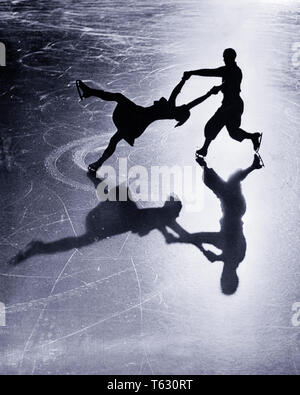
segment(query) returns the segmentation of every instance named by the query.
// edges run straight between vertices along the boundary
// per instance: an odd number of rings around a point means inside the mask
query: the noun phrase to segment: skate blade
[[[261,163],[262,167],[266,167],[265,166],[264,162],[260,154],[257,152],[256,154],[258,157]]]
[[[202,156],[196,156],[196,159],[195,159],[198,164],[202,167],[206,165],[206,162],[204,157]]]
[[[83,100],[83,96],[80,89],[81,89],[79,85],[80,81],[78,80],[76,80],[76,85],[79,97],[80,97],[81,101]]]
[[[260,149],[262,140],[263,133],[260,134],[258,149],[257,147],[256,152],[257,154]]]
[[[89,164],[87,170],[89,174],[96,174],[97,173],[97,169],[94,167],[90,165]]]
[[[88,174],[91,176],[96,177],[97,175],[97,171],[96,171],[93,169],[88,168]]]

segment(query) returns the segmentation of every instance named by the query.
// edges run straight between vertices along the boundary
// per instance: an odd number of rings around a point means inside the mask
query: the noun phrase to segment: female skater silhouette
[[[127,195],[127,200],[123,201],[118,200],[108,200],[100,203],[88,213],[85,221],[86,225],[85,233],[78,236],[65,237],[54,241],[46,242],[39,240],[33,240],[8,262],[14,266],[36,255],[49,254],[54,254],[81,248],[89,246],[97,242],[116,236],[130,232],[141,237],[148,235],[151,231],[156,230],[160,231],[164,237],[168,236],[167,226],[171,226],[180,214],[182,207],[182,203],[174,196],[170,196],[163,207],[145,208],[139,208],[136,202],[132,201],[129,188],[125,184],[121,184],[109,191],[112,196],[120,196],[120,193]],[[88,177],[93,180],[96,189],[101,180],[88,173]]]
[[[214,87],[206,94],[185,105],[176,106],[176,99],[182,88],[187,78],[183,78],[180,82],[173,90],[168,100],[163,97],[159,100],[154,102],[152,106],[147,107],[139,106],[120,93],[113,93],[90,88],[80,80],[75,81],[81,99],[85,99],[94,96],[106,101],[115,101],[117,105],[113,113],[113,121],[117,128],[117,132],[113,136],[103,154],[97,161],[88,166],[88,171],[95,176],[97,171],[103,164],[114,152],[119,142],[123,139],[133,147],[135,139],[142,135],[148,126],[155,121],[165,119],[174,119],[178,122],[175,127],[183,125],[187,121],[190,116],[190,109],[201,103],[213,94],[217,94],[220,90],[220,87]]]

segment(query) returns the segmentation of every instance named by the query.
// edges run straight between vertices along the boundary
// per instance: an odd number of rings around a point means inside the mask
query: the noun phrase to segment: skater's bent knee
[[[126,99],[124,95],[121,93],[116,93],[114,94],[115,98],[115,101],[120,102],[121,102],[125,99]]]

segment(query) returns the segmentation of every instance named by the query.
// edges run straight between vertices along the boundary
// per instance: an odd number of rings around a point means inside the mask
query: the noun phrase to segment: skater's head
[[[236,291],[238,287],[239,283],[239,279],[235,268],[230,265],[227,265],[225,262],[221,278],[221,287],[223,294],[228,295],[233,295]]]
[[[175,108],[175,120],[179,122],[174,126],[177,127],[182,125],[189,119],[190,115],[190,112],[187,106],[186,105],[182,105]]]
[[[151,208],[141,209],[135,214],[134,218],[139,218],[139,220],[135,221],[131,229],[132,233],[136,233],[142,237],[148,235],[152,230],[156,229],[160,229],[174,222],[180,214],[182,208],[182,204],[177,196],[170,196],[166,201],[163,207],[155,208]],[[141,216],[137,217],[138,212]]]
[[[225,65],[231,65],[235,63],[236,57],[237,55],[235,50],[231,48],[226,48],[223,53],[223,57]]]
[[[165,203],[161,210],[162,210],[161,214],[160,215],[165,225],[172,222],[177,218],[178,218],[182,209],[182,204],[178,197],[174,195],[171,195]]]
[[[159,100],[155,100],[153,103],[154,106],[159,107],[163,107],[167,105],[168,103],[167,99],[165,97],[161,97]]]
[[[174,218],[177,218],[179,215],[181,211],[182,207],[182,203],[178,197],[179,196],[173,195],[171,195],[166,202],[165,201],[164,207],[170,210],[173,214]]]

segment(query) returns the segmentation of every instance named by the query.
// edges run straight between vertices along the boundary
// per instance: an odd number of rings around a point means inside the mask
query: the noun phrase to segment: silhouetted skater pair
[[[129,199],[125,201],[110,201],[102,202],[89,213],[86,218],[86,231],[83,235],[75,237],[67,237],[47,243],[37,240],[30,243],[13,258],[10,263],[17,264],[33,256],[43,254],[52,254],[82,248],[109,237],[129,232],[135,233],[142,237],[157,229],[162,233],[167,243],[185,243],[195,245],[210,262],[220,261],[224,263],[221,279],[221,288],[223,293],[229,295],[234,293],[238,286],[238,277],[236,272],[239,265],[244,259],[246,251],[246,242],[243,232],[243,225],[242,218],[246,211],[246,203],[241,190],[241,182],[253,171],[262,167],[259,156],[255,155],[252,165],[244,170],[240,170],[231,176],[227,182],[221,179],[213,169],[209,168],[203,158],[198,158],[197,162],[203,169],[203,177],[205,185],[215,193],[216,197],[220,200],[223,216],[220,222],[221,227],[219,232],[209,232],[189,233],[178,224],[176,220],[182,208],[182,203],[173,198],[166,202],[163,207],[139,209],[135,203]],[[216,247],[222,251],[219,255],[205,249],[202,244],[209,244]],[[96,188],[100,180],[89,174]],[[177,234],[176,238],[169,232],[168,228]],[[117,188],[117,192],[125,186],[121,185]],[[110,191],[115,197],[115,190]],[[127,189],[128,197],[130,197],[130,193]]]
[[[177,122],[176,127],[183,125],[187,121],[190,116],[190,110],[205,100],[210,96],[219,92],[220,87],[214,87],[205,95],[200,97],[185,105],[180,106],[176,106],[176,99],[182,88],[186,79],[182,78],[180,82],[173,90],[168,100],[163,97],[159,100],[154,102],[152,106],[147,107],[139,106],[120,93],[113,93],[91,88],[79,80],[75,82],[81,99],[88,98],[94,96],[106,101],[115,101],[117,105],[113,113],[113,121],[118,131],[114,134],[100,159],[88,166],[89,173],[95,174],[107,159],[112,156],[119,142],[123,139],[133,146],[136,138],[140,137],[149,125],[157,120],[170,119],[175,119]]]
[[[249,133],[240,128],[242,115],[244,110],[244,103],[240,96],[242,77],[242,72],[236,62],[236,52],[231,48],[224,50],[223,57],[225,65],[216,69],[203,69],[185,72],[181,81],[174,89],[167,101],[163,96],[160,100],[154,102],[153,106],[145,107],[139,106],[120,93],[113,93],[90,88],[80,80],[75,81],[81,99],[85,99],[92,96],[108,101],[115,101],[117,104],[113,114],[113,120],[117,128],[117,132],[113,136],[103,154],[97,161],[89,165],[88,169],[92,174],[96,174],[97,169],[101,167],[106,160],[113,154],[119,142],[123,139],[133,146],[135,139],[142,135],[149,125],[155,121],[165,119],[174,119],[178,121],[176,126],[180,126],[184,124],[190,116],[190,109],[201,103],[205,100],[212,94],[217,94],[222,91],[224,98],[221,106],[214,115],[207,123],[204,130],[205,138],[205,142],[201,149],[196,152],[197,156],[205,157],[211,143],[217,136],[225,125],[229,133],[232,138],[240,142],[246,139],[251,140],[255,151],[258,152],[261,143],[262,133]],[[205,95],[185,105],[180,106],[176,106],[176,99],[184,84],[192,75],[215,77],[222,77],[222,85],[218,87],[214,87]]]
[[[172,199],[161,208],[139,209],[136,204],[129,199],[124,202],[114,202],[108,201],[100,204],[89,213],[86,219],[86,233],[77,237],[67,237],[63,239],[47,243],[40,241],[32,241],[12,259],[11,263],[18,263],[32,256],[39,254],[50,254],[84,247],[110,236],[118,235],[130,231],[143,237],[156,228],[163,234],[167,243],[187,243],[195,245],[210,262],[222,261],[224,265],[221,280],[221,287],[224,294],[233,294],[238,286],[237,268],[244,258],[246,251],[246,242],[243,232],[243,224],[242,219],[246,210],[246,203],[241,190],[241,182],[253,171],[263,166],[259,153],[255,155],[252,165],[248,168],[237,172],[229,178],[227,182],[221,179],[214,170],[208,167],[203,157],[207,154],[207,150],[211,142],[225,125],[231,137],[239,141],[250,139],[253,144],[254,150],[258,151],[261,140],[261,133],[250,134],[240,128],[243,102],[240,96],[240,86],[242,78],[242,74],[235,62],[236,55],[234,50],[228,48],[224,53],[225,66],[218,69],[206,69],[195,71],[185,72],[182,80],[174,89],[169,99],[162,98],[149,107],[138,106],[120,93],[112,93],[90,88],[81,81],[77,81],[77,87],[81,98],[87,98],[93,96],[110,101],[116,101],[117,105],[112,117],[117,129],[108,146],[99,160],[89,166],[90,177],[96,186],[99,181],[94,177],[98,168],[112,155],[119,141],[123,139],[133,146],[136,138],[140,136],[152,122],[161,119],[177,119],[177,127],[186,122],[190,115],[190,109],[201,103],[212,94],[216,94],[221,90],[225,96],[221,107],[206,125],[205,130],[205,142],[202,148],[197,153],[198,157],[197,162],[203,169],[203,176],[205,185],[212,190],[221,203],[223,215],[219,232],[202,232],[191,234],[181,227],[176,220],[180,213],[182,206],[181,202]],[[186,80],[193,75],[214,76],[222,77],[223,82],[221,86],[212,88],[207,94],[183,106],[176,106],[176,98],[180,92]],[[221,250],[221,254],[216,254],[204,248],[203,244],[209,244]],[[168,228],[178,235],[174,237],[168,230]]]

